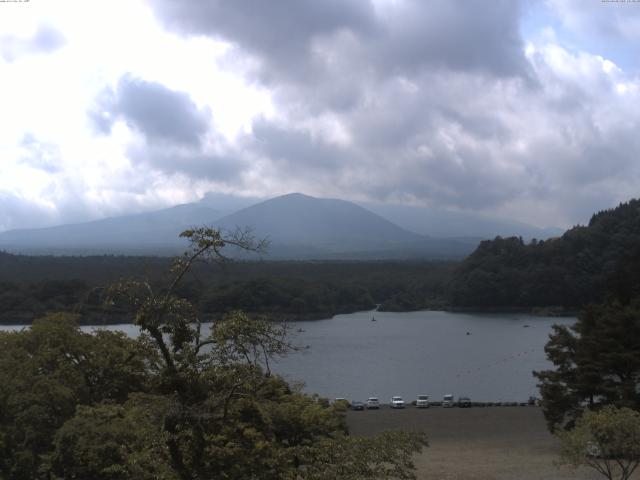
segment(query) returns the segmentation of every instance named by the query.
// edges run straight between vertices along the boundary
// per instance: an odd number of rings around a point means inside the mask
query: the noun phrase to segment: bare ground
[[[537,407],[522,407],[476,407],[467,409],[434,407],[426,409],[407,408],[403,410],[392,410],[386,407],[380,410],[348,412],[347,419],[352,435],[372,435],[387,430],[422,430],[428,435],[429,446],[415,459],[419,480],[540,480],[603,479],[597,472],[585,468],[574,471],[566,467],[558,468],[554,463],[558,457],[558,442],[547,430],[541,410]]]

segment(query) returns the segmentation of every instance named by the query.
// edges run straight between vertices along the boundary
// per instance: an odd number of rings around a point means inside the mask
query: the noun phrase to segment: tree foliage
[[[74,317],[66,314],[55,314],[35,322],[30,330],[0,333],[0,434],[0,475],[8,479],[37,479],[36,471],[46,462],[55,434],[62,425],[74,416],[76,406],[89,405],[104,401],[113,402],[124,402],[130,393],[151,391],[153,379],[151,375],[156,365],[156,353],[143,339],[131,340],[120,333],[101,331],[94,335],[82,333],[78,328]]]
[[[560,463],[576,467],[584,465],[595,470],[610,480],[618,479],[623,480],[629,479],[640,463],[640,413],[628,408],[616,408],[612,406],[607,406],[599,411],[587,410],[581,418],[577,420],[575,427],[570,431],[562,431],[557,434],[561,442],[561,458]]]
[[[483,241],[471,255],[463,261],[455,273],[451,285],[452,302],[455,306],[472,307],[499,307],[522,308],[557,306],[574,311],[589,303],[603,301],[610,295],[631,298],[639,293],[640,272],[640,200],[636,199],[593,215],[588,226],[575,226],[559,238],[542,241],[533,240],[527,245],[521,238],[513,237]]]
[[[111,289],[110,297],[114,307],[131,309],[142,334],[135,341],[113,332],[82,333],[72,317],[60,315],[36,322],[30,330],[0,334],[0,381],[8,387],[0,390],[0,474],[7,479],[59,479],[86,478],[110,480],[136,478],[190,480],[206,478],[247,479],[315,479],[415,478],[411,456],[427,444],[422,433],[390,432],[373,439],[349,437],[341,408],[325,405],[293,388],[269,371],[270,358],[291,351],[285,326],[251,318],[239,311],[231,312],[213,324],[209,335],[203,336],[198,310],[178,294],[186,274],[202,259],[223,260],[221,250],[228,245],[246,249],[260,248],[244,232],[225,238],[216,230],[203,228],[183,232],[192,248],[174,262],[166,285],[140,281],[122,281]]]
[[[638,388],[640,380],[640,303],[636,301],[626,305],[616,302],[589,306],[582,311],[575,326],[556,326],[545,348],[548,357],[556,369],[534,373],[540,382],[539,386],[542,397],[542,404],[547,421],[551,429],[566,426],[570,428],[582,414],[585,408],[597,409],[605,405],[640,409],[640,392]]]

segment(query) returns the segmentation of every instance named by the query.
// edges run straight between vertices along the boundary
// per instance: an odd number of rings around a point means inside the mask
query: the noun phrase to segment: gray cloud
[[[130,128],[142,135],[144,142],[133,142],[127,149],[127,156],[135,167],[149,169],[170,174],[183,174],[192,179],[231,182],[237,179],[247,166],[241,155],[230,147],[222,136],[210,129],[210,111],[198,109],[187,93],[172,90],[158,83],[141,80],[127,74],[120,79],[115,90],[106,89],[99,93],[92,108],[87,113],[90,121],[97,133],[109,135],[115,121],[124,120]]]
[[[376,39],[375,48],[371,49],[380,67],[397,72],[411,72],[420,68],[443,67],[459,71],[480,71],[502,76],[528,76],[528,66],[523,54],[523,43],[519,32],[520,2],[507,0],[491,1],[473,0],[462,2],[452,2],[445,0],[436,0],[428,2],[416,1],[403,2],[392,8],[385,22],[384,34]]]
[[[272,3],[256,2],[174,2],[158,0],[152,2],[159,17],[170,27],[186,35],[203,34],[229,41],[243,52],[256,57],[263,63],[258,78],[272,88],[278,108],[289,117],[289,123],[274,124],[258,119],[253,125],[253,137],[245,142],[246,148],[271,162],[273,175],[313,175],[314,179],[377,196],[411,195],[447,204],[486,206],[505,198],[511,190],[498,194],[503,183],[501,174],[488,167],[476,168],[474,159],[489,155],[488,151],[476,152],[469,147],[462,154],[440,149],[440,157],[426,161],[415,156],[415,149],[440,141],[441,125],[455,123],[470,135],[486,139],[508,136],[507,128],[489,112],[480,110],[469,112],[464,97],[476,97],[478,89],[500,77],[510,81],[532,80],[533,74],[525,57],[519,31],[520,3],[511,1],[483,2],[414,1],[394,2],[384,5],[367,1],[341,2],[289,1]],[[352,141],[349,145],[338,145],[302,126],[325,113],[335,116]],[[472,176],[477,173],[486,173],[485,186]],[[451,187],[444,190],[447,180],[451,180]],[[469,164],[454,169],[459,162]],[[346,185],[355,180],[361,184]]]
[[[313,40],[318,37],[330,35],[343,29],[363,33],[376,27],[373,7],[370,1],[364,0],[344,2],[340,0],[325,0],[320,2],[312,0],[283,0],[276,2],[266,2],[247,0],[228,1],[216,0],[205,2],[194,0],[175,2],[168,0],[154,0],[152,3],[159,17],[170,27],[188,35],[203,34],[231,42],[269,64],[269,70],[264,72],[264,79],[284,74],[308,76],[310,68],[309,50]]]
[[[317,169],[321,170],[325,169],[332,170],[353,159],[353,154],[350,150],[346,151],[335,145],[331,145],[321,137],[314,139],[309,131],[292,129],[287,126],[281,126],[263,119],[257,119],[253,124],[252,128],[253,134],[248,143],[254,152],[266,157],[278,165],[284,170],[302,172]]]
[[[523,54],[523,44],[519,32],[520,1],[502,0],[488,2],[477,0],[458,2],[439,0],[424,2],[414,0],[378,5],[369,0],[340,1],[288,0],[274,3],[244,0],[235,2],[190,0],[179,2],[168,0],[153,0],[152,3],[159,18],[171,28],[188,35],[203,34],[228,41],[262,61],[261,80],[270,85],[313,83],[336,83],[334,73],[363,67],[368,71],[383,75],[411,74],[417,70],[436,67],[464,71],[482,71],[501,76],[529,76],[528,66]],[[345,95],[333,94],[344,101]]]
[[[11,62],[23,55],[36,54],[46,54],[61,48],[66,42],[65,37],[57,30],[51,26],[46,24],[40,24],[32,36],[26,37],[21,37],[10,35],[0,36],[0,56],[6,61]]]
[[[522,214],[553,205],[558,214],[549,222],[564,222],[587,209],[596,210],[620,201],[640,179],[640,172],[631,155],[640,146],[633,133],[640,124],[640,116],[629,107],[638,96],[620,97],[616,91],[617,79],[604,72],[596,57],[570,50],[555,60],[542,50],[526,55],[519,28],[529,2],[468,0],[464,2],[407,0],[398,2],[283,0],[276,3],[244,0],[233,2],[151,0],[157,16],[170,28],[185,35],[206,35],[233,44],[229,57],[257,59],[257,71],[250,71],[251,79],[269,87],[279,120],[255,119],[251,132],[232,147],[210,133],[214,146],[197,143],[198,120],[186,131],[149,113],[146,102],[165,87],[129,79],[96,102],[107,106],[94,115],[94,126],[104,133],[120,117],[148,138],[163,138],[173,144],[167,150],[151,145],[130,152],[135,162],[168,172],[239,185],[249,173],[257,190],[287,189],[290,185],[312,194],[390,200],[404,199],[447,208],[506,212],[516,204]],[[574,32],[588,32],[589,22],[597,22],[595,31],[603,38],[630,38],[634,19],[601,20],[595,11],[584,17],[578,7],[574,15],[564,12],[565,24]],[[202,118],[192,102],[184,118]],[[173,104],[190,105],[183,96]],[[558,3],[551,1],[552,11],[559,11]]]
[[[226,183],[237,184],[242,173],[248,166],[246,162],[238,152],[231,151],[213,152],[191,149],[158,147],[151,145],[142,146],[132,146],[128,149],[127,156],[135,165],[148,167],[171,174],[183,174],[192,179],[216,181]]]
[[[89,117],[97,131],[105,134],[109,133],[114,122],[121,118],[132,128],[143,134],[148,140],[170,142],[183,145],[198,146],[208,130],[210,114],[206,111],[201,111],[186,93],[172,90],[158,83],[145,81],[125,74],[120,80],[115,91],[107,90],[100,93],[94,106],[88,113]]]

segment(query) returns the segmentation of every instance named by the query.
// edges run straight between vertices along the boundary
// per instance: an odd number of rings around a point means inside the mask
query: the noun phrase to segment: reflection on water
[[[550,364],[545,360],[544,347],[553,324],[571,324],[576,319],[536,317],[519,314],[463,314],[444,312],[423,311],[403,313],[381,312],[362,312],[337,316],[331,319],[292,323],[293,341],[303,349],[277,361],[273,369],[291,381],[304,381],[306,391],[331,398],[365,399],[375,395],[386,401],[393,395],[401,395],[410,402],[419,394],[429,394],[432,400],[440,400],[443,394],[452,393],[456,396],[469,396],[475,401],[525,401],[531,395],[539,395],[531,371],[548,368]],[[136,336],[137,328],[129,325],[115,325],[107,328],[122,330]],[[88,331],[94,327],[82,327]],[[13,329],[22,327],[1,327]]]

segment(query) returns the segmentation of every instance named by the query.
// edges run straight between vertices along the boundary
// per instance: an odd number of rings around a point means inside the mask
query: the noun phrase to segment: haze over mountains
[[[465,237],[491,239],[497,236],[507,237],[514,236],[520,236],[526,239],[544,239],[561,235],[565,230],[556,227],[540,228],[521,222],[502,219],[476,213],[438,209],[416,206],[385,204],[362,203],[362,206],[406,229],[420,234],[436,237]]]
[[[349,259],[398,258],[461,258],[472,251],[480,239],[493,238],[496,234],[543,238],[556,234],[523,224],[515,224],[469,215],[439,212],[415,207],[389,206],[370,206],[371,210],[344,200],[316,198],[300,194],[289,194],[251,205],[256,199],[244,199],[213,194],[196,203],[187,204],[152,212],[104,219],[90,222],[37,229],[14,230],[0,233],[0,248],[9,252],[33,254],[145,254],[172,255],[180,252],[186,244],[178,237],[178,233],[191,226],[212,225],[228,230],[251,227],[256,238],[267,238],[270,243],[266,257],[273,259]]]

